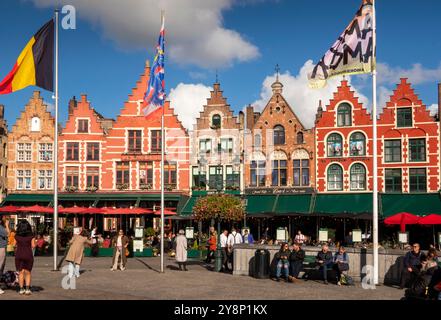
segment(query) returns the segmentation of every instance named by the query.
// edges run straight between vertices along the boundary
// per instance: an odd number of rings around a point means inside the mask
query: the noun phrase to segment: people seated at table
[[[342,274],[346,274],[349,269],[349,257],[345,250],[344,246],[340,246],[337,252],[335,253],[334,258],[334,270],[336,271],[337,275],[337,285],[341,285],[341,278]]]
[[[411,251],[407,252],[403,260],[403,267],[400,286],[400,289],[404,289],[409,281],[413,281],[420,272],[422,267],[422,261],[426,259],[424,255],[420,249],[420,245],[417,243],[413,243]]]
[[[328,244],[323,244],[322,246],[322,250],[318,252],[317,256],[316,257],[316,262],[319,268],[322,272],[324,284],[328,285],[327,276],[327,272],[333,268],[333,257],[331,252],[330,252]]]
[[[297,281],[299,278],[299,273],[302,271],[303,267],[303,262],[305,258],[305,251],[301,248],[302,244],[300,243],[295,242],[293,245],[293,249],[289,257],[289,279],[292,283],[293,282]]]
[[[276,253],[275,258],[277,262],[276,273],[276,281],[280,281],[280,279],[282,272],[284,277],[285,281],[288,281],[289,271],[289,259],[291,252],[290,252],[288,243],[282,243],[281,247],[278,253]]]

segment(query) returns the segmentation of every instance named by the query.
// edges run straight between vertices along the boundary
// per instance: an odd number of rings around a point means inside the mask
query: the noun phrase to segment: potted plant
[[[140,189],[143,190],[148,190],[152,189],[152,185],[148,183],[146,184],[140,184]]]
[[[123,183],[121,184],[117,184],[116,186],[118,190],[125,190],[129,188],[127,187],[129,187],[127,183]]]
[[[88,192],[96,192],[98,189],[98,187],[91,185],[93,186],[87,186],[85,190]]]
[[[79,189],[78,188],[77,186],[67,186],[66,188],[65,186],[65,191],[70,192],[75,192]]]

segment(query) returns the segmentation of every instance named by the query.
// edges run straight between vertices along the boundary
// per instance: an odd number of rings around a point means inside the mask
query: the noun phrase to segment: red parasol
[[[164,210],[164,215],[176,215],[176,212],[175,212],[168,210]],[[155,215],[161,215],[161,210],[157,210],[156,212],[155,210]]]
[[[17,212],[17,210],[19,207],[11,205],[6,206],[0,207],[0,212],[8,212],[12,213],[13,212]]]
[[[85,208],[85,212],[82,213],[86,214],[99,214],[104,213],[106,212],[105,208],[89,207],[90,208]]]
[[[136,215],[147,214],[154,212],[152,210],[143,208],[102,208],[105,209],[105,214],[125,214],[127,215],[132,214]]]
[[[436,225],[441,224],[441,215],[437,214],[429,214],[429,215],[422,217],[418,220],[418,224],[425,225]]]
[[[75,207],[62,208],[64,207],[59,207],[59,212],[62,213],[69,213],[74,214],[85,213],[86,209],[87,208],[81,207],[73,206]]]
[[[27,212],[44,213],[53,213],[54,211],[55,210],[51,207],[46,207],[38,205],[34,205],[32,206],[22,207],[17,209],[17,212]]]
[[[417,216],[406,212],[402,212],[396,214],[389,217],[384,220],[384,223],[388,225],[400,225],[400,230],[401,232],[405,232],[405,225],[410,224],[417,224],[420,218],[420,217]]]

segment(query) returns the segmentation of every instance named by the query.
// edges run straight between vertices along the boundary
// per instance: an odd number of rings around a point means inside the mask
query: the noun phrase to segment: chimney
[[[319,105],[317,110],[315,123],[316,123],[321,119],[323,111],[322,104],[322,100],[319,100]]]
[[[70,99],[68,106],[68,113],[69,115],[73,114],[74,108],[78,107],[77,106],[77,102],[75,97],[74,95],[72,99]]]
[[[254,116],[254,110],[253,106],[249,105],[246,108],[246,129],[247,129],[251,130],[253,127],[255,123]]]
[[[0,104],[0,119],[4,119],[4,105],[2,104]]]
[[[242,110],[241,112],[240,110],[239,115],[239,122],[240,126],[239,126],[241,130],[243,130],[245,125],[244,120],[245,116]]]

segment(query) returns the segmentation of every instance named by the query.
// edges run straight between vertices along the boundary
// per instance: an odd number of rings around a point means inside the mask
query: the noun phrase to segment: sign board
[[[409,236],[408,232],[399,232],[398,235],[398,242],[401,244],[407,244],[408,242]]]
[[[288,233],[286,229],[287,228],[283,228],[279,227],[276,232],[276,240],[286,242],[288,239]]]
[[[362,242],[362,231],[359,229],[355,229],[353,230],[352,231],[352,241],[353,243]]]
[[[142,252],[143,250],[143,240],[133,240],[133,250],[134,252],[138,251]]]
[[[314,192],[313,188],[292,188],[286,187],[284,188],[249,188],[245,189],[245,193],[249,195],[272,195],[303,194],[310,194]]]
[[[322,242],[327,242],[329,238],[328,237],[328,230],[326,229],[320,229],[319,232],[319,241]]]
[[[192,227],[186,227],[185,231],[185,235],[187,239],[193,239],[194,237],[194,228]]]
[[[144,229],[141,227],[136,227],[135,230],[135,238],[142,239],[144,236]]]

